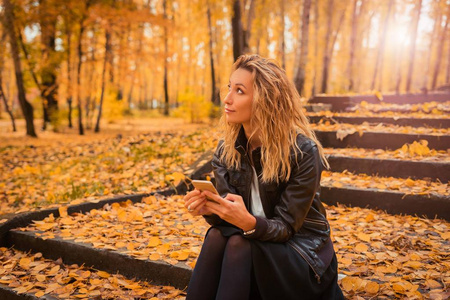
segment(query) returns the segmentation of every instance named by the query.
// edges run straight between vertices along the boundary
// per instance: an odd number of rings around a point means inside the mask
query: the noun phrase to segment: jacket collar
[[[249,155],[248,151],[247,153],[248,145],[248,140],[245,134],[245,131],[243,126],[241,126],[238,136],[235,142],[235,149],[242,155]],[[253,151],[254,154],[259,155],[260,158],[261,148],[259,147]]]
[[[242,155],[246,155],[247,153],[247,146],[248,142],[247,138],[245,134],[245,131],[243,126],[241,126],[238,136],[235,142],[235,149]]]

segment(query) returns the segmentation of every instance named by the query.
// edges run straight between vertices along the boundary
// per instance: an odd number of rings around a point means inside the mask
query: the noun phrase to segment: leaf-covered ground
[[[395,133],[396,134],[419,134],[440,136],[443,135],[450,135],[450,129],[448,128],[417,127],[407,126],[402,126],[391,124],[385,124],[381,123],[377,125],[373,125],[366,122],[362,124],[358,124],[336,123],[332,124],[329,120],[322,120],[318,123],[312,123],[311,125],[314,130],[325,131],[347,131],[351,133],[358,132],[361,137],[365,132]]]
[[[429,102],[414,104],[403,104],[383,103],[375,104],[362,101],[362,102],[348,109],[350,111],[344,112],[333,112],[329,111],[309,112],[307,116],[322,116],[331,117],[335,116],[350,117],[390,117],[394,119],[398,117],[415,118],[419,119],[424,118],[441,118],[446,119],[450,118],[450,101],[444,102]]]
[[[54,296],[60,299],[143,299],[149,299],[153,300],[162,299],[184,299],[185,293],[170,286],[157,286],[144,281],[130,280],[125,278],[119,274],[111,274],[106,272],[80,266],[76,264],[70,265],[63,264],[61,260],[55,261],[43,258],[41,253],[32,254],[2,247],[0,250],[0,284],[11,288],[18,293],[24,293],[33,294],[37,297],[48,295]]]
[[[419,179],[387,177],[372,176],[364,174],[354,174],[348,171],[338,172],[323,171],[322,176],[321,185],[329,187],[346,188],[372,189],[375,191],[392,191],[404,193],[406,195],[418,194],[419,195],[430,195],[430,194],[446,196],[450,196],[450,187],[448,183],[442,183],[439,181],[435,181]]]
[[[446,299],[449,294],[448,286],[450,282],[450,264],[448,260],[450,253],[450,223],[438,219],[432,220],[409,216],[394,216],[376,210],[339,206],[328,206],[327,211],[339,264],[339,273],[347,276],[340,283],[347,297],[355,297],[387,299],[396,298],[419,299],[425,298],[436,299]],[[120,204],[106,205],[103,209],[93,210],[86,214],[76,214],[69,216],[61,209],[62,217],[56,218],[52,216],[20,230],[35,232],[43,238],[60,238],[88,244],[94,247],[118,251],[139,259],[162,260],[172,264],[184,263],[193,268],[199,253],[204,235],[208,227],[206,222],[200,217],[195,218],[186,213],[180,196],[164,198],[147,197],[140,203],[124,202]]]
[[[423,142],[414,141],[413,143],[404,145],[403,147],[396,150],[371,149],[359,148],[324,148],[324,152],[328,155],[360,158],[379,159],[390,159],[414,161],[433,162],[450,162],[450,152],[443,150],[437,150],[431,149]]]
[[[5,146],[0,149],[0,214],[26,211],[50,206],[54,204],[71,202],[73,204],[94,199],[101,199],[117,194],[126,194],[150,192],[173,184],[169,175],[175,172],[183,172],[188,171],[189,166],[208,149],[214,149],[217,139],[211,138],[211,132],[203,127],[203,129],[170,131],[114,137],[102,140],[94,140],[88,143],[73,141],[49,145],[31,146]]]

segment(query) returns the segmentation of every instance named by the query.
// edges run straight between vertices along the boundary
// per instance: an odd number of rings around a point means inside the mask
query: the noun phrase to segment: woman
[[[208,231],[188,288],[186,299],[344,299],[337,283],[337,262],[330,236],[330,231],[324,208],[319,198],[322,165],[329,167],[321,146],[310,127],[300,105],[300,96],[281,68],[274,62],[256,55],[242,55],[233,65],[228,94],[224,100],[225,108],[222,120],[225,130],[224,139],[220,141],[212,161],[218,195],[205,191],[194,190],[184,197],[185,206],[192,215],[203,215],[211,227]]]

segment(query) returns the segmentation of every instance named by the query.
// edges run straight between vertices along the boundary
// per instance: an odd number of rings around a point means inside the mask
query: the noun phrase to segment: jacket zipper
[[[301,252],[302,251],[299,251],[295,245],[293,245],[291,241],[288,241],[289,245],[298,253],[299,253],[302,257],[308,264],[311,268],[315,274],[315,277],[318,283],[320,284],[321,282],[320,277],[315,270],[311,265],[310,263]]]

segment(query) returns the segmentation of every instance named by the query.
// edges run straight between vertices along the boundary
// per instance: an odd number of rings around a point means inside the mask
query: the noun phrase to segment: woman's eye
[[[243,92],[239,87],[237,90],[238,94],[243,94]]]

